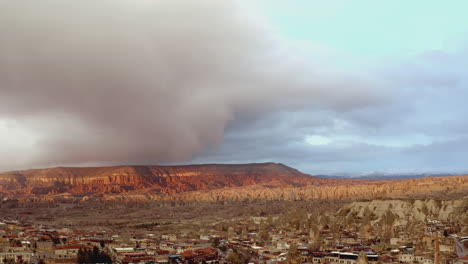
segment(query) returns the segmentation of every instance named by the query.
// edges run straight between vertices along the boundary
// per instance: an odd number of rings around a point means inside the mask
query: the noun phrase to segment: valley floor
[[[346,264],[355,264],[360,257],[358,253],[365,250],[369,263],[409,263],[432,264],[434,260],[434,235],[438,234],[440,242],[439,248],[441,263],[451,263],[457,259],[454,249],[454,241],[468,234],[468,198],[448,200],[389,199],[360,201],[332,200],[312,201],[224,202],[211,203],[193,202],[117,202],[47,203],[48,202],[26,203],[4,201],[0,203],[0,264],[6,263],[1,256],[20,257],[32,263],[32,257],[39,258],[48,263],[63,263],[64,256],[73,262],[84,256],[82,252],[97,246],[96,252],[102,252],[118,263],[166,263],[176,256],[187,263],[214,263],[218,262],[241,263],[248,261],[259,263],[279,263],[296,258],[297,263],[324,263],[340,264],[346,258]]]

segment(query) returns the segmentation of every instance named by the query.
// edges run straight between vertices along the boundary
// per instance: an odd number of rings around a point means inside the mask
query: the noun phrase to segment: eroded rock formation
[[[78,168],[61,168],[38,169],[0,173],[0,197],[4,199],[19,199],[50,200],[54,197],[83,200],[95,199],[106,200],[181,200],[204,201],[235,200],[306,200],[329,199],[364,199],[427,196],[435,197],[455,194],[459,196],[468,195],[468,176],[437,177],[405,180],[382,180],[323,179],[304,174],[283,164],[271,163],[226,165],[218,164],[175,166],[129,166]]]

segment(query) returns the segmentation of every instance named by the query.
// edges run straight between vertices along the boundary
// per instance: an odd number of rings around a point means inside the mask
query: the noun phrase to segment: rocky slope
[[[181,200],[204,201],[235,200],[307,200],[330,199],[368,199],[393,197],[435,197],[466,196],[468,192],[468,176],[437,177],[405,180],[383,180],[320,179],[300,172],[284,165],[275,163],[262,163],[260,164],[226,165],[217,164],[176,166],[129,166],[82,168],[52,168],[0,173],[0,198],[7,199],[52,200],[60,198],[86,200],[90,199],[109,200]]]
[[[345,223],[354,223],[360,226],[360,231],[361,235],[384,234],[388,237],[397,237],[402,231],[412,235],[416,241],[422,242],[425,235],[423,231],[431,224],[439,221],[452,223],[446,226],[446,230],[450,233],[458,233],[465,234],[468,230],[468,197],[461,199],[451,199],[447,200],[439,199],[385,199],[368,201],[354,202],[343,206],[339,211],[336,218]],[[424,248],[424,245],[419,244],[417,248]]]
[[[236,188],[212,190],[204,192],[193,192],[181,193],[170,197],[170,199],[210,201],[225,200],[303,200],[348,199],[352,200],[367,199],[394,198],[448,198],[463,197],[468,195],[468,176],[451,176],[449,177],[440,177],[403,180],[362,181],[352,182],[345,180],[328,184],[314,185],[310,185],[302,187],[292,187],[266,188],[263,186],[249,186],[242,188]],[[150,197],[153,199],[159,199],[156,197]]]
[[[167,166],[127,166],[105,167],[75,168],[60,167],[58,168],[38,169],[0,173],[0,192],[4,195],[13,195],[17,196],[28,195],[48,195],[66,193],[77,195],[118,194],[142,190],[156,194],[168,194],[182,192],[246,186],[260,184],[271,187],[302,186],[313,184],[321,184],[325,180],[318,179],[281,164],[269,163],[262,164],[228,165],[211,164],[207,165]]]
[[[389,199],[353,202],[341,208],[338,214],[339,214],[349,217],[363,218],[367,211],[375,216],[374,221],[384,218],[386,213],[390,211],[396,215],[397,224],[406,224],[406,222],[417,221],[424,221],[427,219],[437,219],[443,221],[468,219],[468,197],[464,199],[444,200],[437,200],[429,199],[425,200],[411,199],[397,199],[387,200]]]

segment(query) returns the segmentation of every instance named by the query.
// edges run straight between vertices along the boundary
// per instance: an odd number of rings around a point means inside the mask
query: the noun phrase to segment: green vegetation
[[[95,246],[92,250],[88,249],[79,249],[78,253],[77,262],[78,264],[87,263],[92,263],[90,264],[99,263],[112,263],[112,260],[110,256],[104,252],[99,250],[99,248]]]

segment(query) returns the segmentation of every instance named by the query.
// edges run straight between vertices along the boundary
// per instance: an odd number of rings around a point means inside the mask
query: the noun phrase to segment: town
[[[381,263],[403,263],[436,264],[468,263],[468,256],[464,256],[468,242],[468,237],[457,234],[461,227],[449,222],[442,222],[435,219],[427,219],[422,225],[424,230],[394,228],[391,238],[369,225],[359,228],[345,228],[334,223],[320,223],[307,231],[303,228],[307,223],[293,222],[285,224],[290,228],[279,228],[278,220],[271,217],[254,217],[237,222],[225,221],[214,225],[195,236],[196,233],[168,234],[152,232],[151,228],[132,232],[84,231],[65,226],[61,227],[42,225],[10,219],[0,219],[0,264],[29,264],[108,263],[130,264],[177,263],[265,263],[269,264],[280,263],[344,264]]]

